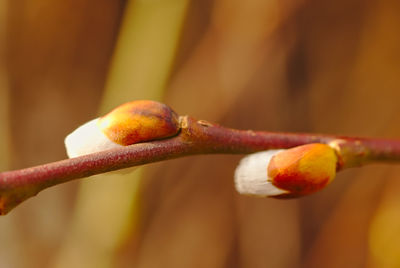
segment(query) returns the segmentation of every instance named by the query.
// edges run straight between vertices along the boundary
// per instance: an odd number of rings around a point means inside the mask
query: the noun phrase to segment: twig
[[[181,129],[176,136],[161,140],[146,142],[74,158],[14,171],[8,171],[0,173],[0,215],[6,214],[17,205],[46,188],[69,181],[97,174],[140,165],[197,154],[246,154],[268,149],[289,148],[308,143],[322,143],[329,144],[335,147],[339,158],[339,169],[357,166],[376,161],[400,161],[400,140],[390,140],[366,138],[343,137],[326,135],[282,133],[236,130],[223,127],[201,120],[196,120],[188,116],[180,118]]]

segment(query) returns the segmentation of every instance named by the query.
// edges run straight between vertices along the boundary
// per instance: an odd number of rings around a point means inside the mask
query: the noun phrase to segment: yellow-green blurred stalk
[[[5,48],[4,46],[5,42],[6,20],[6,10],[7,6],[4,2],[0,7],[0,171],[9,169],[10,146],[9,127],[9,96],[7,78],[6,70],[5,65]]]
[[[127,5],[124,16],[122,26],[114,54],[102,104],[100,108],[100,114],[104,114],[119,104],[136,99],[149,99],[158,100],[162,99],[163,93],[171,68],[174,57],[188,2],[187,0],[131,0]],[[100,175],[102,178],[83,180],[78,195],[77,206],[68,240],[56,261],[57,267],[112,267],[116,250],[125,242],[129,235],[134,235],[140,221],[138,207],[140,199],[138,195],[140,182],[143,172],[143,167],[133,172],[124,174],[116,173]]]

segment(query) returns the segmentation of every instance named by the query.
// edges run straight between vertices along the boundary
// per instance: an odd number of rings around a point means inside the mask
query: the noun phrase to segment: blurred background
[[[328,1],[306,0],[284,1],[238,0],[123,0],[117,1],[95,0],[0,0],[0,170],[18,169],[66,158],[63,142],[64,137],[79,125],[126,101],[137,99],[152,99],[165,102],[178,112],[236,128],[260,130],[327,133],[360,136],[400,137],[399,113],[400,85],[400,2],[395,0],[350,0]],[[374,165],[342,172],[326,190],[308,197],[288,201],[238,196],[233,187],[233,171],[241,156],[213,155],[191,157],[149,165],[126,175],[106,174],[53,187],[22,204],[8,215],[0,218],[0,267],[279,267],[400,267],[400,166]]]

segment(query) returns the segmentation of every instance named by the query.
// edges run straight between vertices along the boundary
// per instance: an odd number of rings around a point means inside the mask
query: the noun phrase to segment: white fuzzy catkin
[[[110,149],[115,148],[123,147],[123,146],[111,141],[101,130],[96,122],[100,119],[98,118],[90,121],[81,126],[74,131],[65,138],[65,145],[68,157],[71,158],[93,153]]]
[[[269,150],[251,154],[243,158],[240,162],[235,171],[235,185],[236,189],[240,194],[260,196],[275,196],[283,194],[288,193],[288,192],[273,185],[268,177],[268,173],[267,171],[269,163],[271,159],[274,155],[283,150]]]

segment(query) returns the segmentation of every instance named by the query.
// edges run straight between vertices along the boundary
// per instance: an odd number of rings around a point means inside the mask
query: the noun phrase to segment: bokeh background
[[[400,137],[399,117],[400,113],[400,2],[396,0],[349,0],[329,1],[307,0],[283,1],[239,0],[115,0],[2,0],[0,4],[0,170],[18,169],[66,158],[63,145],[63,138],[79,125],[123,102],[136,99],[155,99],[167,103],[178,112],[236,128],[278,131],[313,132],[361,136]],[[216,155],[190,157],[147,166],[127,175],[106,174],[53,187],[22,204],[8,215],[0,218],[0,267],[232,267],[400,267],[400,167],[377,165],[345,171],[324,191],[302,199],[285,201],[238,196],[233,187],[233,172],[240,156]]]

